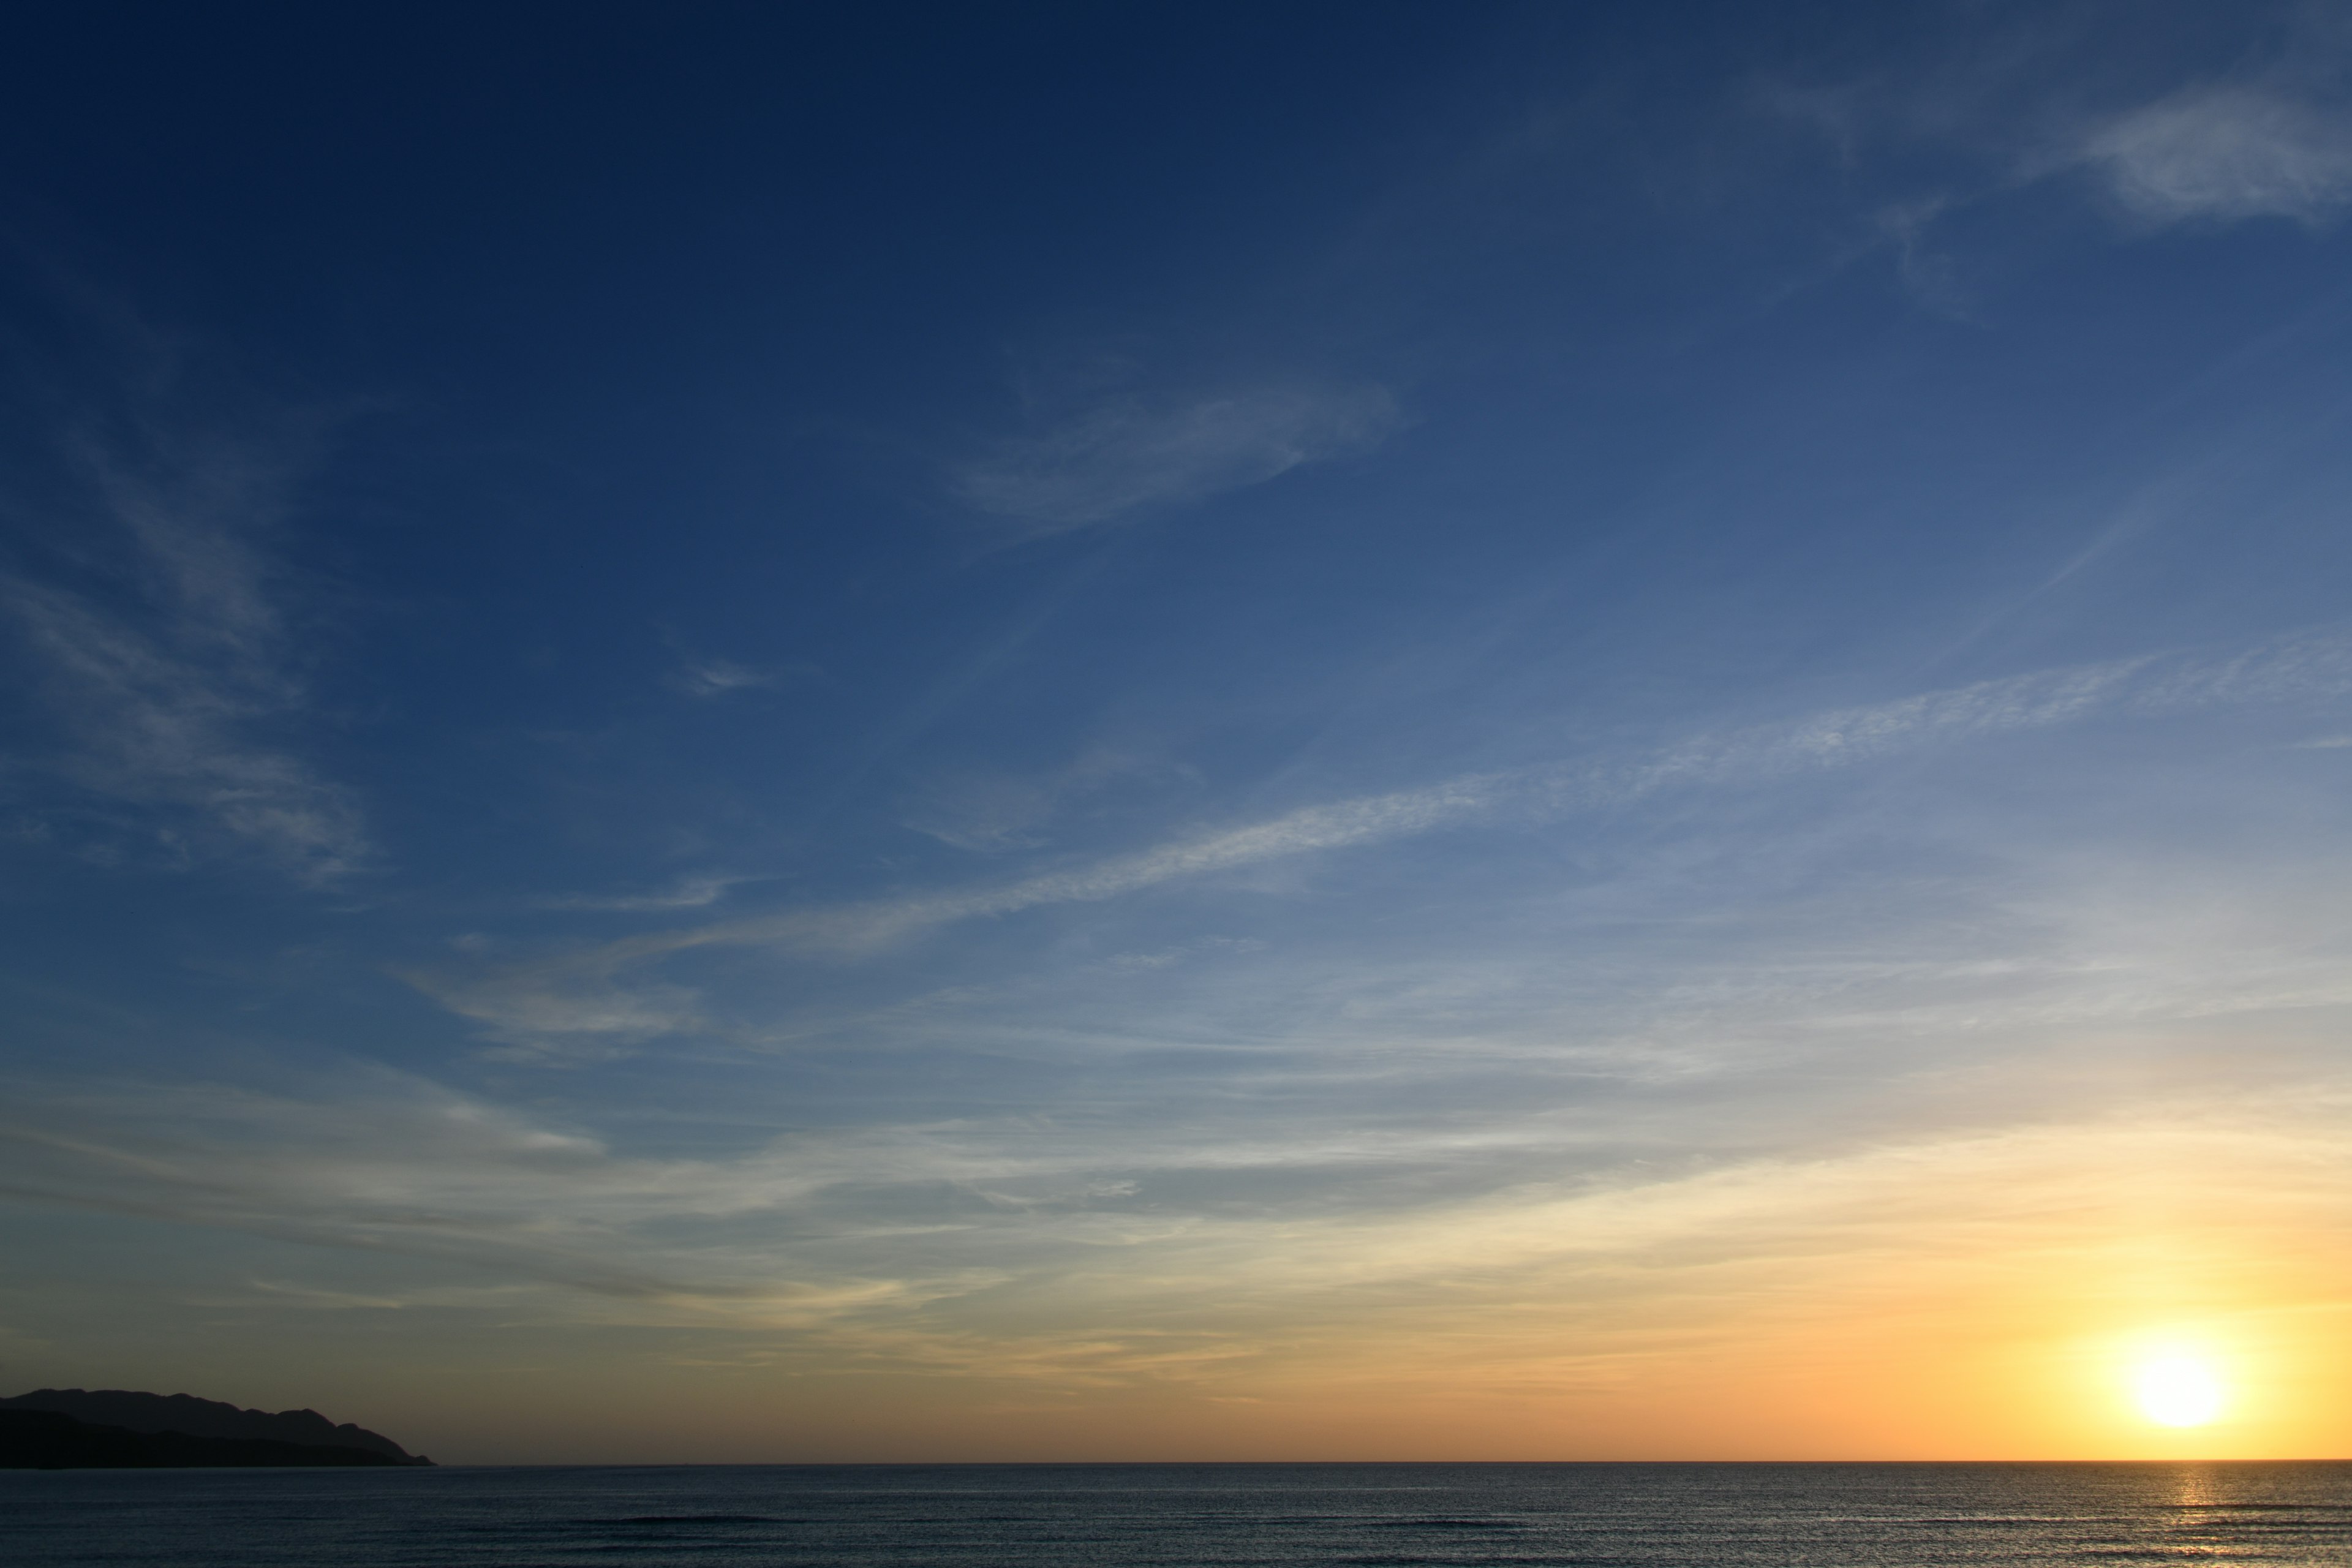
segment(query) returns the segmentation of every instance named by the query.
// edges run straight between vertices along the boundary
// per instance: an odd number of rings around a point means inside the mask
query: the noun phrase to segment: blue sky
[[[2279,1394],[2344,1311],[2348,867],[2352,29],[2325,5],[1936,7],[567,8],[53,8],[24,24],[5,71],[5,695],[0,1203],[0,1382],[144,1387],[330,1410],[450,1458],[2120,1452],[2103,1417],[1989,1394],[2133,1332],[2196,1332],[2241,1347],[2244,1452],[2345,1440]]]

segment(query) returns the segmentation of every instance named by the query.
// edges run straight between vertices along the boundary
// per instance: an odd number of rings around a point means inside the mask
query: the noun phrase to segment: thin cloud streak
[[[1022,1358],[1035,1377],[1194,1377],[1243,1352],[1297,1359],[1298,1313],[1428,1327],[1413,1305],[1433,1291],[1447,1300],[1449,1332],[1471,1332],[1536,1292],[1592,1320],[1622,1350],[1629,1325],[1646,1324],[1689,1342],[1755,1339],[1758,1310],[1782,1316],[1829,1281],[2086,1250],[2110,1268],[2152,1239],[2222,1257],[2253,1233],[2291,1221],[2303,1235],[2346,1225],[2341,1081],[2306,1084],[2296,1094],[2165,1099],[2011,1126],[1917,1128],[1797,1152],[1559,1174],[1563,1130],[1527,1125],[1274,1140],[1256,1149],[1131,1130],[1040,1141],[1037,1127],[891,1128],[784,1139],[737,1160],[634,1159],[420,1082],[379,1073],[341,1100],[299,1100],[201,1085],[121,1085],[104,1100],[16,1082],[19,1119],[0,1126],[0,1191],[76,1208],[160,1217],[280,1240],[460,1263],[496,1283],[480,1303],[511,1318],[523,1286],[541,1323],[667,1324],[795,1336],[890,1363],[987,1373],[987,1348],[1041,1341],[1042,1323],[1081,1332],[1089,1353]],[[1470,1195],[1412,1204],[1137,1208],[1134,1185],[1197,1171],[1391,1152],[1443,1160],[1471,1139],[1519,1151],[1512,1174]],[[940,1182],[980,1199],[946,1216],[919,1200]],[[1182,1336],[1208,1330],[1229,1349],[1223,1356],[1184,1353]],[[845,1211],[853,1193],[915,1202]],[[2154,1197],[2165,1216],[2155,1238],[2145,1217]],[[1948,1240],[1972,1237],[1957,1266]]]
[[[550,910],[604,912],[655,912],[708,907],[723,900],[735,886],[765,879],[753,876],[722,874],[685,877],[666,892],[628,895],[562,895],[538,900],[538,907]]]
[[[2273,216],[2316,226],[2352,203],[2352,117],[2253,88],[2229,86],[2189,90],[2118,117],[2086,138],[2078,157],[2103,176],[2116,200],[2139,218],[2164,225],[2200,219],[2224,223]]]
[[[1016,521],[1032,535],[1059,533],[1269,480],[1298,467],[1366,449],[1391,435],[1402,423],[1393,397],[1381,386],[1359,385],[1264,385],[1157,405],[1136,399],[1115,400],[1043,435],[1001,442],[986,455],[954,470],[950,488],[959,500],[979,510]]]
[[[80,792],[132,810],[142,834],[178,857],[206,854],[225,842],[255,851],[306,882],[330,882],[366,862],[373,853],[353,795],[265,735],[299,718],[310,706],[295,637],[283,609],[283,575],[248,536],[286,509],[291,465],[254,445],[229,437],[151,438],[142,456],[87,439],[78,443],[75,469],[116,542],[107,566],[114,592],[75,589],[18,573],[0,577],[0,607],[31,653],[68,745],[48,765]]]
[[[689,663],[675,673],[675,686],[690,697],[706,700],[719,698],[732,692],[774,688],[784,679],[778,672],[751,668],[724,658],[711,658]]]
[[[620,940],[581,952],[467,976],[416,972],[406,977],[453,1010],[487,1024],[517,1044],[549,1035],[579,1034],[634,1044],[698,1022],[697,998],[682,987],[621,984],[624,972],[676,953],[705,947],[764,947],[856,955],[928,928],[1054,904],[1103,900],[1172,881],[1327,849],[1347,848],[1493,820],[1538,820],[1637,802],[1672,789],[1732,787],[1847,766],[1934,745],[2066,725],[2105,713],[2158,716],[2226,705],[2340,697],[2352,689],[2352,643],[2338,636],[2315,636],[2264,645],[2227,658],[2154,656],[2048,671],[1690,741],[1644,758],[1616,763],[1570,763],[1465,775],[1433,785],[1305,808],[1265,822],[987,888],[778,914]]]

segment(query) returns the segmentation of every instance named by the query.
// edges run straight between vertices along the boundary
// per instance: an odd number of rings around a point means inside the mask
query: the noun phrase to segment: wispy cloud
[[[591,959],[543,961],[460,973],[423,967],[399,971],[401,977],[452,1011],[486,1026],[490,1037],[524,1055],[547,1055],[550,1042],[561,1039],[564,1059],[609,1055],[661,1037],[691,1032],[707,1023],[699,995],[689,988],[639,980],[624,986],[614,975],[623,965]]]
[[[2137,217],[2162,224],[2200,219],[2224,222],[2273,216],[2317,225],[2352,204],[2352,114],[2252,87],[2226,86],[2194,89],[2121,115],[2094,131],[2080,145],[2079,161],[2101,175],[2114,197]]]
[[[1934,49],[1907,66],[1881,65],[1839,80],[1770,80],[1753,99],[1761,110],[1824,139],[1850,183],[1872,190],[1859,232],[1840,240],[1837,267],[1868,256],[1890,256],[1904,284],[1930,309],[1962,315],[1977,291],[1977,268],[2005,266],[1979,249],[1985,211],[2051,181],[2064,181],[2097,200],[2129,232],[2144,235],[2187,224],[2215,226],[2280,217],[2317,228],[2352,209],[2352,119],[2342,88],[2350,36],[2326,7],[2284,5],[2252,28],[2267,35],[2221,73],[2171,74],[2158,86],[2132,67],[2088,8],[2065,16],[2040,11],[1965,27],[1953,47]]]
[[[1019,522],[1033,535],[1061,532],[1270,480],[1297,467],[1366,449],[1395,431],[1402,421],[1392,395],[1375,384],[1298,384],[1245,387],[1209,395],[1156,401],[1129,397],[1115,399],[1041,435],[1007,440],[953,471],[952,490],[964,504]]]
[[[906,826],[955,847],[981,853],[997,853],[1038,847],[1046,842],[1047,826],[1066,809],[1122,782],[1163,780],[1186,775],[1187,770],[1116,748],[1099,747],[1087,752],[1064,768],[1028,773],[960,772],[937,776],[908,798],[902,819]]]
[[[624,983],[623,975],[670,955],[704,947],[764,947],[843,954],[868,952],[923,929],[1055,904],[1105,900],[1171,882],[1306,854],[1381,843],[1463,825],[1512,819],[1534,821],[1638,802],[1673,790],[1747,786],[1961,742],[2072,724],[2103,714],[2167,715],[2215,707],[2305,700],[2339,700],[2352,689],[2352,641],[2317,635],[2270,644],[2228,656],[2157,656],[2056,669],[1693,739],[1649,754],[1467,774],[1426,786],[1305,807],[1260,823],[1213,832],[994,886],[798,910],[621,940],[583,952],[461,975],[420,973],[410,978],[454,1010],[489,1024],[509,1039],[572,1032],[632,1044],[698,1019],[695,996],[676,987]]]
[[[299,640],[286,608],[296,589],[257,539],[288,508],[298,463],[267,439],[127,420],[110,439],[84,432],[68,444],[68,465],[86,510],[39,530],[76,540],[39,572],[26,564],[0,578],[0,606],[29,652],[66,744],[47,762],[86,797],[133,812],[138,834],[183,856],[241,844],[309,881],[333,879],[371,855],[359,807],[348,789],[325,778],[284,742],[286,730],[310,707]]]
[[[997,853],[1038,847],[1045,841],[1039,830],[1055,814],[1063,793],[1054,777],[967,773],[933,779],[908,802],[902,821],[907,827],[957,848],[981,853]]]
[[[1958,203],[1948,192],[1889,204],[1874,216],[1877,240],[1894,250],[1898,279],[1919,303],[1956,320],[1967,319],[1972,293],[1955,258],[1934,245],[1930,231]]]
[[[802,1281],[821,1268],[779,1261],[772,1237],[748,1248],[678,1232],[754,1215],[786,1216],[838,1186],[987,1181],[1056,1168],[1058,1160],[964,1146],[918,1128],[887,1128],[793,1138],[734,1160],[634,1158],[615,1153],[597,1137],[542,1126],[527,1117],[394,1070],[373,1068],[327,1085],[313,1098],[201,1082],[109,1088],[13,1081],[0,1125],[0,1194],[89,1208],[152,1215],[310,1244],[443,1258],[612,1298],[758,1308],[768,1318],[908,1294],[887,1280],[838,1279],[815,1289]]]
[[[1643,1160],[1618,1129],[1524,1115],[1367,1129],[1285,1117],[1283,1137],[1150,1121],[1081,1127],[1018,1121],[795,1134],[728,1159],[639,1158],[413,1079],[379,1071],[312,1100],[205,1084],[113,1084],[104,1096],[22,1080],[8,1086],[20,1114],[0,1121],[0,1192],[77,1208],[161,1217],[283,1241],[459,1263],[488,1281],[476,1303],[543,1325],[660,1324],[752,1334],[760,1353],[1086,1386],[1109,1381],[1210,1383],[1340,1357],[1381,1358],[1409,1335],[1417,1364],[1458,1354],[1485,1375],[1551,1377],[1668,1346],[1746,1346],[1790,1326],[1851,1331],[1857,1294],[1928,1272],[1943,1282],[2033,1258],[2053,1290],[2143,1289],[2189,1262],[2219,1280],[2263,1245],[2344,1223],[2343,1083],[2315,1081],[2294,1094],[2147,1097],[2095,1113],[1891,1129],[1724,1157],[1685,1139],[1672,1161]],[[1487,1157],[1510,1154],[1475,1191],[1411,1196],[1364,1183],[1363,1172]],[[395,1305],[327,1281],[257,1287],[294,1310]],[[1282,1172],[1318,1168],[1356,1173],[1338,1203],[1318,1189],[1283,1198]],[[1246,1205],[1216,1200],[1224,1174],[1265,1182]],[[1324,1352],[1301,1325],[1353,1326]],[[1579,1329],[1574,1355],[1557,1349],[1563,1316]],[[943,1186],[968,1200],[948,1216],[934,1201]]]
[[[692,661],[677,671],[673,679],[678,689],[696,698],[711,699],[737,691],[772,688],[784,678],[778,672],[753,668],[721,658]]]
[[[182,1085],[177,1126],[166,1128],[157,1095],[100,1096],[69,1089],[46,1096],[46,1124],[21,1118],[0,1123],[0,1143],[10,1155],[5,1185],[14,1193],[123,1212],[166,1213],[184,1220],[300,1240],[478,1261],[500,1254],[528,1275],[553,1273],[589,1289],[646,1293],[659,1284],[626,1263],[596,1264],[588,1247],[567,1246],[556,1233],[573,1227],[532,1223],[507,1207],[524,1189],[560,1185],[604,1162],[604,1148],[592,1139],[541,1129],[491,1107],[397,1074],[370,1073],[347,1101],[308,1101],[215,1086]]]
[[[684,877],[665,891],[640,894],[558,895],[538,900],[539,907],[553,910],[613,912],[652,912],[708,907],[722,900],[733,887],[762,879],[740,875],[715,874]]]

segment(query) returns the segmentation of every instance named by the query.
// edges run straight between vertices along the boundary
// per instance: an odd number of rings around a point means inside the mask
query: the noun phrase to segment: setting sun
[[[2148,1419],[2165,1426],[2188,1427],[2204,1426],[2218,1416],[2224,1401],[2221,1380],[2210,1362],[2192,1355],[2170,1354],[2146,1361],[2135,1371],[2134,1384],[2138,1405]]]

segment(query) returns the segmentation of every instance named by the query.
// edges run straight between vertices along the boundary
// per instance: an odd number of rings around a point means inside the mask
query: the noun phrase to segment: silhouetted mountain
[[[411,1455],[392,1440],[352,1424],[336,1425],[309,1408],[272,1414],[183,1394],[167,1395],[118,1390],[43,1389],[0,1401],[0,1415],[46,1413],[65,1416],[95,1430],[116,1429],[130,1436],[173,1436],[185,1440],[364,1454],[368,1458],[257,1458],[175,1459],[124,1462],[178,1464],[320,1464],[376,1463],[430,1465],[429,1458]]]
[[[394,1467],[430,1461],[395,1459],[374,1450],[350,1447],[292,1444],[264,1439],[199,1437],[176,1432],[138,1433],[118,1426],[90,1425],[53,1411],[0,1408],[0,1468],[291,1467],[342,1466]]]

